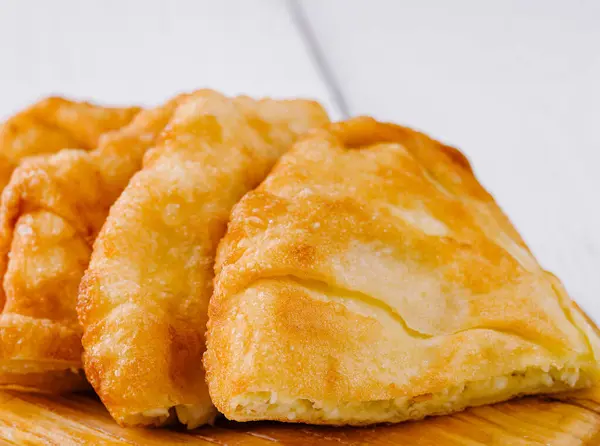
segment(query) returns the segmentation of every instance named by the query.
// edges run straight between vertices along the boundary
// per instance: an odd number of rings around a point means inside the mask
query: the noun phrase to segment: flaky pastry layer
[[[0,388],[7,389],[49,393],[61,393],[70,391],[90,389],[84,375],[80,359],[82,351],[80,344],[81,331],[78,326],[70,327],[50,320],[33,318],[16,314],[2,314],[0,318],[0,351],[2,359],[0,359]]]

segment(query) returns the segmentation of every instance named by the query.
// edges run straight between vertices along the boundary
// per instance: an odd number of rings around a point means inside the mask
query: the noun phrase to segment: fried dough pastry
[[[108,213],[109,208],[135,171],[139,170],[145,151],[153,145],[156,138],[168,122],[181,97],[161,107],[140,112],[130,124],[120,130],[104,134],[93,151],[66,149],[54,154],[29,157],[15,170],[3,193],[0,208],[0,276],[3,280],[0,292],[0,388],[47,392],[65,392],[89,387],[82,373],[81,354],[81,332],[75,309],[79,283],[88,264],[93,241]]]
[[[215,291],[210,303],[205,364],[210,393],[215,406],[229,419],[360,425],[400,421],[461,410],[466,407],[502,401],[518,395],[551,392],[588,386],[599,379],[597,335],[569,298],[558,279],[543,270],[491,196],[480,186],[462,153],[407,128],[377,122],[368,118],[358,118],[310,134],[285,155],[265,181],[237,204],[217,254]]]
[[[0,192],[10,179],[10,175],[23,157],[47,153],[54,153],[65,148],[74,148],[89,150],[96,148],[101,135],[109,131],[121,128],[129,123],[140,110],[138,107],[118,108],[103,107],[84,102],[76,102],[57,97],[50,97],[40,101],[12,117],[0,126]]]
[[[5,156],[0,153],[0,193],[4,188],[9,181],[13,171],[15,167],[15,165],[9,158]]]
[[[159,425],[177,419],[191,428],[212,421],[216,413],[209,397],[202,366],[208,303],[212,290],[214,256],[217,245],[225,231],[231,207],[248,191],[262,181],[279,156],[290,147],[297,135],[313,127],[327,124],[327,115],[317,103],[303,100],[277,101],[268,99],[257,101],[246,97],[228,98],[213,92],[201,92],[179,107],[160,143],[146,155],[143,169],[137,173],[111,209],[108,219],[96,241],[90,265],[81,284],[77,310],[84,329],[84,365],[88,379],[116,421],[123,425]]]

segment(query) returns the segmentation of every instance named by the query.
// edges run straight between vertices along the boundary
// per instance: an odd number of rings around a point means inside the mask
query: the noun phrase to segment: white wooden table
[[[600,322],[600,4],[597,0],[510,0],[496,1],[460,0],[390,1],[380,0],[241,0],[237,1],[179,0],[111,0],[83,2],[76,0],[0,0],[0,119],[39,97],[53,93],[106,102],[154,104],[180,91],[206,86],[230,93],[281,96],[309,96],[322,100],[336,118],[349,114],[367,114],[413,126],[462,149],[472,161],[480,179],[504,207],[544,266],[560,275],[575,299]]]

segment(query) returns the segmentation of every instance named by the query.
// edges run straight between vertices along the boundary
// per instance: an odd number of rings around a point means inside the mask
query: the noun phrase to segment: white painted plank
[[[327,101],[328,95],[312,65],[304,44],[294,25],[284,2],[277,0],[230,0],[226,1],[192,0],[114,0],[92,1],[66,0],[0,0],[0,119],[42,96],[53,93],[113,103],[155,104],[180,91],[187,91],[202,87],[216,88],[229,94],[244,93],[260,96],[308,96]]]
[[[460,148],[470,157],[482,182],[496,197],[522,233],[543,265],[561,276],[572,295],[600,322],[600,113],[600,1],[580,1],[511,0],[503,1],[458,0],[394,1],[331,1],[305,0],[303,4],[353,113],[373,114],[378,117],[411,125]]]

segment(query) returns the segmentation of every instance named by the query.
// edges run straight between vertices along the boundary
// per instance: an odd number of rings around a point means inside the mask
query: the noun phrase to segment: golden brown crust
[[[0,126],[0,152],[14,162],[24,157],[46,153],[53,153],[65,148],[75,148],[87,150],[91,150],[97,147],[100,137],[105,133],[122,127],[128,124],[140,111],[139,107],[118,108],[114,107],[105,107],[86,102],[77,102],[58,97],[48,97],[36,103],[12,117]]]
[[[318,104],[308,101],[257,101],[244,97],[230,99],[214,92],[204,91],[195,94],[179,107],[160,143],[145,156],[143,169],[137,173],[111,209],[109,217],[95,243],[91,262],[80,287],[78,311],[84,330],[84,365],[89,380],[115,419],[125,425],[155,425],[167,420],[168,412],[175,408],[180,421],[191,427],[208,421],[215,415],[205,384],[201,360],[205,345],[204,337],[208,301],[212,291],[213,263],[217,243],[225,231],[230,209],[243,194],[263,179],[279,155],[285,151],[300,132],[327,123],[326,114]]]
[[[563,386],[582,386],[598,378],[598,339],[574,309],[570,300],[539,266],[512,225],[487,192],[479,185],[464,155],[415,131],[358,117],[307,136],[285,155],[265,181],[237,204],[217,254],[215,289],[209,308],[208,345],[205,362],[211,397],[217,408],[229,418],[240,420],[265,419],[337,424],[362,424],[413,418],[460,409],[467,405],[506,399],[516,394],[558,390]],[[483,388],[469,394],[465,388],[496,384],[494,380],[514,388]],[[448,389],[464,389],[452,400],[443,402]],[[514,373],[527,374],[527,380],[514,377]],[[418,398],[436,401],[429,406]],[[289,413],[278,410],[289,406]]]
[[[76,148],[90,151],[96,147],[101,136],[105,133],[122,127],[128,124],[141,109],[137,107],[118,108],[105,107],[85,102],[77,102],[57,97],[48,97],[36,103],[7,120],[4,124],[0,124],[0,192],[10,179],[10,175],[21,159],[28,156],[51,153],[67,148]]]
[[[12,162],[9,158],[5,156],[0,153],[0,190],[1,192],[9,181],[12,173],[15,167],[15,163]]]
[[[76,370],[81,368],[81,334],[75,309],[79,283],[88,264],[93,240],[103,224],[109,208],[134,172],[140,168],[143,156],[167,123],[181,96],[161,107],[139,113],[129,125],[117,131],[107,133],[100,137],[99,146],[92,151],[65,149],[53,154],[27,158],[16,170],[3,193],[0,208],[0,275],[3,285],[0,294],[0,320],[22,316],[29,317],[30,323],[47,320],[44,330],[32,330],[20,339],[8,335],[9,327],[0,325],[0,360],[6,364],[5,382],[19,374],[19,386],[26,387],[27,377],[17,369],[11,374],[10,367],[16,367],[20,361],[39,362],[41,368],[31,378],[30,388],[43,384],[43,368],[51,372],[55,362]],[[81,387],[81,379],[74,379],[75,373],[54,374],[47,379],[61,391],[66,391],[71,384],[75,390]],[[99,138],[92,138],[95,128],[100,129],[100,124],[77,133],[79,140],[89,139],[90,144]],[[14,352],[17,344],[25,350]],[[58,384],[62,376],[65,380],[63,384]],[[66,114],[65,119],[77,117]]]

